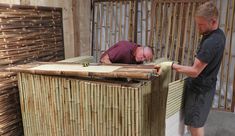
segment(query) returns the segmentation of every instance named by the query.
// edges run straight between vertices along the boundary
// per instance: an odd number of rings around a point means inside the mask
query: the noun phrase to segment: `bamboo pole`
[[[110,14],[109,9],[110,11],[109,5],[110,7],[110,2],[106,4],[105,3],[106,9],[106,13],[105,11],[106,17],[105,25],[106,23],[105,28],[105,50],[107,50],[109,46],[109,44],[112,44],[108,42],[110,37],[110,33],[109,35],[110,29],[110,24],[108,23],[110,19]]]
[[[146,23],[146,27],[145,25],[146,30],[144,31],[146,31],[145,34],[145,46],[148,46],[148,0],[145,0],[145,17],[146,21],[145,19]]]
[[[163,39],[164,32],[165,26],[165,16],[166,16],[164,8],[165,8],[165,4],[167,3],[163,3],[161,4],[159,3],[161,8],[160,9],[161,13],[160,11],[161,17],[160,27],[160,31],[159,46],[159,53],[160,51],[159,55],[161,55],[159,57],[161,58],[163,54],[163,49],[162,51],[163,45],[162,46],[163,42],[162,43]]]
[[[233,93],[231,94],[233,94],[232,98],[231,111],[234,112],[235,104],[235,64],[234,67],[234,73],[233,86]]]
[[[113,34],[113,25],[114,11],[114,4],[115,3],[111,2],[111,11],[110,15],[111,13],[110,22],[110,29],[111,27],[110,32],[110,46],[115,43],[115,42],[116,41],[112,40]]]
[[[128,36],[127,33],[128,35],[127,29],[128,31],[127,27],[128,23],[127,22],[127,8],[128,2],[126,1],[124,1],[124,35],[123,33],[125,41],[127,38],[128,40]]]
[[[218,109],[220,109],[221,103],[221,92],[223,87],[224,77],[224,69],[225,65],[224,62],[225,64],[226,52],[226,47],[225,47],[222,61],[221,68],[220,81],[219,96],[218,105]],[[225,33],[224,31],[226,38],[228,34],[228,25],[229,11],[229,1],[227,1],[227,6],[226,10],[227,8],[226,12],[225,25],[225,30],[224,28]]]
[[[119,23],[119,37],[118,41],[122,40],[123,39],[122,34],[123,36],[122,31],[122,20],[123,16],[122,9],[123,4],[121,0],[119,3],[119,9],[120,11],[119,20],[120,18]]]
[[[176,25],[176,19],[177,9],[178,3],[174,3],[173,17],[173,21],[172,26],[173,24],[172,29],[171,41],[170,48],[170,52],[169,50],[170,54],[169,58],[172,59],[173,59],[174,53],[173,55],[174,49],[175,39],[175,35],[176,27],[175,29]]]
[[[190,55],[192,59],[192,55],[189,54],[193,54],[192,49],[193,51],[193,38],[192,38],[194,26],[195,25],[194,20],[194,16],[196,7],[196,3],[193,3],[192,6],[193,7],[192,10],[191,19],[190,23],[191,21],[190,25],[189,40],[188,41],[189,45],[188,50],[187,57],[186,61],[187,59],[187,64],[190,64]]]
[[[168,52],[170,56],[169,49],[170,36],[171,32],[172,20],[172,13],[173,9],[172,11],[173,5],[173,3],[170,3],[170,8],[169,6],[170,12],[168,15],[167,21],[168,23],[167,31],[166,40],[166,47],[165,51],[164,55],[165,53],[164,57],[167,58],[168,58]]]
[[[189,22],[188,24],[189,19],[189,15],[191,4],[192,3],[188,3],[187,6],[186,16],[185,21],[185,25],[184,29],[185,27],[184,31],[183,44],[182,50],[183,48],[182,52],[181,61],[180,60],[181,64],[183,64],[184,66],[185,62],[185,50],[186,46],[187,42],[186,44],[188,37],[187,38],[188,34],[188,28]],[[184,74],[183,76],[182,73],[180,78],[183,78]],[[189,45],[187,48],[189,49]]]
[[[233,0],[232,3],[233,7],[232,5],[232,18],[230,20],[230,32],[229,30],[230,39],[228,43],[229,47],[229,51],[228,56],[229,57],[228,60],[227,71],[226,69],[227,73],[226,84],[225,103],[225,110],[229,109],[228,108],[227,97],[229,85],[229,75],[231,74],[227,74],[231,71],[230,70],[232,55],[232,36],[234,28],[234,24],[235,8],[235,0]]]

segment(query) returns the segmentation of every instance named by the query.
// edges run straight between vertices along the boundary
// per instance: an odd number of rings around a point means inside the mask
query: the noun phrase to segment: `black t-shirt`
[[[193,82],[195,85],[208,86],[212,87],[215,86],[217,78],[217,76],[220,66],[222,59],[225,46],[225,43],[226,39],[224,33],[221,29],[217,29],[208,34],[203,36],[198,49],[196,57],[197,58],[201,61],[205,63],[207,63],[207,65],[197,78],[192,78]]]

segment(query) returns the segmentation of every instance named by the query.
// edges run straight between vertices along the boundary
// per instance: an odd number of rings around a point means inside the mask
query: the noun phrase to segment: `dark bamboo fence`
[[[7,72],[3,69],[9,67],[19,64],[23,64],[35,61],[55,61],[60,60],[64,58],[63,38],[62,19],[62,8],[35,7],[37,6],[26,6],[10,5],[0,4],[0,136],[8,136],[13,135],[15,136],[24,134],[23,133],[21,118],[21,115],[19,103],[19,96],[18,91],[16,74],[13,72]]]

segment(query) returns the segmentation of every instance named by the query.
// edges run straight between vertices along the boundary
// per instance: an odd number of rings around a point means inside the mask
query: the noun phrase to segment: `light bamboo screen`
[[[139,0],[137,6],[132,11],[138,13],[133,13],[134,17],[137,23],[132,30],[128,29],[130,35],[131,32],[135,43],[136,42],[145,46],[150,46],[154,48],[156,58],[166,57],[168,59],[177,61],[185,65],[192,65],[197,48],[201,37],[199,35],[195,24],[194,15],[197,7],[204,2],[209,0]],[[235,46],[231,46],[234,44],[234,29],[235,0],[214,0],[213,2],[217,5],[220,15],[220,28],[225,32],[226,38],[226,46],[220,72],[218,77],[217,88],[216,94],[219,96],[215,98],[214,107],[223,110],[231,110],[232,92],[233,69],[235,58],[232,50],[234,50]],[[92,45],[96,46],[104,51],[115,42],[105,42],[108,46],[104,46],[104,37],[106,40],[106,35],[103,35],[96,44],[94,41]],[[172,77],[172,81],[183,78],[183,75],[179,74],[173,73]],[[101,53],[101,50],[95,50],[94,54],[98,60]],[[100,37],[101,33],[93,33],[93,37]],[[107,30],[108,26],[103,25],[102,27]],[[112,1],[111,3],[118,3],[121,1]],[[124,22],[123,26],[127,26],[129,24]],[[115,35],[116,31],[112,31],[112,35]],[[120,40],[124,40],[129,39],[126,37]],[[112,17],[115,19],[118,17],[114,16]],[[94,18],[98,15],[94,14]],[[93,41],[99,39],[95,38]],[[134,0],[133,3],[137,3]],[[100,4],[98,1],[96,4]],[[102,10],[101,6],[99,10]],[[114,10],[111,11],[116,13]],[[105,3],[110,3],[106,1]],[[96,13],[98,12],[96,11],[93,12]],[[103,4],[105,0],[103,0]]]
[[[120,84],[103,82],[90,81],[68,78],[64,77],[64,78],[53,76],[48,76],[20,73],[18,77],[19,81],[21,107],[23,119],[24,133],[27,136],[39,135],[43,136],[60,135],[65,135],[74,136],[78,135],[91,136],[95,135],[98,136],[123,136],[127,135],[134,136],[150,136],[150,124],[151,120],[150,116],[151,92],[151,82],[144,82],[136,84],[132,84],[125,86]]]
[[[134,41],[134,26],[136,25],[135,20],[135,14],[136,6],[135,2],[132,1],[134,0],[122,0],[120,1],[107,1],[101,2],[95,1],[94,4],[93,8],[94,12],[93,19],[93,48],[92,46],[93,51],[93,55],[95,58],[98,63],[101,53],[103,52],[117,42],[121,40],[125,40]]]
[[[183,92],[184,88],[184,81],[182,80],[179,80],[169,83],[169,86],[167,98],[166,113],[166,118],[168,118],[175,114],[181,110],[183,106],[183,98],[184,90]]]
[[[64,56],[63,41],[62,18],[62,8],[52,8],[42,7],[28,6],[8,5],[0,4],[0,26],[1,24],[0,33],[0,97],[1,101],[0,120],[0,135],[22,135],[22,127],[18,94],[16,74],[12,72],[5,72],[3,69],[14,65],[26,63],[34,61],[52,61],[61,60]]]

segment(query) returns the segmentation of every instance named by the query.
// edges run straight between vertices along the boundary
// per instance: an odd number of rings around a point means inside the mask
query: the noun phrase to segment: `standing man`
[[[215,92],[216,86],[217,76],[220,66],[223,55],[223,53],[225,46],[225,40],[226,42],[225,36],[222,30],[218,28],[218,11],[215,5],[211,2],[206,2],[198,7],[197,12],[196,10],[195,20],[200,34],[204,35],[203,36],[198,49],[194,63],[192,66],[185,66],[176,64],[172,64],[172,68],[178,72],[185,74],[190,77],[186,81],[184,110],[185,120],[185,125],[188,126],[192,136],[204,136],[204,125],[207,119]]]
[[[140,64],[144,62],[145,61],[151,61],[153,57],[153,52],[152,48],[148,47],[144,47],[128,41],[120,41],[114,45],[108,49],[108,50],[103,53],[100,59],[100,62],[103,63],[109,64],[112,63],[117,63],[134,64]]]

